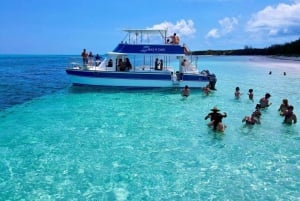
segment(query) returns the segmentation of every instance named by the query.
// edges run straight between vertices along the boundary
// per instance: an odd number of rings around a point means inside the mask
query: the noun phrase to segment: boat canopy
[[[165,38],[167,33],[167,29],[124,29],[123,31],[127,32],[129,34],[140,35],[142,36],[143,34],[152,35],[159,34],[163,37]]]
[[[168,43],[167,36],[167,29],[123,29],[127,34],[125,38],[121,42],[110,54],[151,54],[170,55],[174,55],[181,56],[185,55],[185,51],[184,47],[177,44]],[[158,41],[158,35],[160,39]]]
[[[155,38],[155,36],[160,36],[164,44],[167,40],[167,29],[124,29],[123,31],[127,33],[126,39],[126,43],[133,44],[131,43],[138,44],[146,43],[146,41],[147,39],[149,44],[149,38]],[[135,39],[132,39],[133,38]]]

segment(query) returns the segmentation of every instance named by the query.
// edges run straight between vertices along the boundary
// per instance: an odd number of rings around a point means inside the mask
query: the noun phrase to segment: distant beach
[[[284,71],[289,70],[287,71],[297,72],[299,71],[300,73],[300,57],[293,57],[275,56],[269,56],[271,57],[263,56],[254,56],[249,59],[250,61],[255,63],[259,63],[259,66],[265,67],[270,69],[281,69]]]
[[[300,57],[296,57],[284,56],[270,56],[270,58],[284,60],[285,60],[300,61]]]

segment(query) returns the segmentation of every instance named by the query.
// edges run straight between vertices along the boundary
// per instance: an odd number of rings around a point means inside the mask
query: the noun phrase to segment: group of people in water
[[[265,109],[272,105],[272,104],[269,100],[271,96],[271,94],[266,92],[265,96],[259,99],[259,103],[257,103],[255,109],[250,116],[245,116],[241,121],[247,125],[251,125],[260,124],[261,122],[261,117],[262,115],[261,110]],[[227,113],[225,111],[223,114],[218,111],[220,111],[217,107],[213,107],[210,112],[205,118],[206,121],[209,117],[210,118],[210,122],[208,124],[209,127],[212,127],[213,130],[223,132],[225,131],[226,125],[223,124],[222,121],[223,118],[227,117]],[[294,107],[288,103],[288,99],[283,99],[278,111],[280,116],[284,117],[283,123],[288,124],[293,124],[297,123],[297,117],[293,110],[294,110]],[[190,94],[190,90],[188,86],[187,85],[182,89],[181,94],[184,97],[188,97]],[[236,87],[234,94],[235,98],[238,99],[240,98],[242,94],[239,87]],[[253,101],[254,94],[253,93],[253,89],[249,89],[248,94],[249,100]],[[202,88],[205,89],[206,87]]]
[[[269,107],[272,103],[269,102],[271,95],[270,93],[266,93],[265,96],[260,99],[258,104],[256,106],[255,111],[250,115],[252,116],[247,116],[241,121],[244,122],[248,125],[260,124],[260,120],[261,114],[260,110]],[[290,124],[296,123],[297,122],[297,118],[295,113],[293,112],[294,108],[293,106],[288,104],[288,99],[284,98],[286,99],[283,99],[281,104],[278,110],[280,115],[284,117],[283,123]],[[235,94],[235,98],[239,99],[241,94],[240,91],[239,87],[236,87]],[[249,89],[248,92],[249,99],[253,101],[253,89]]]

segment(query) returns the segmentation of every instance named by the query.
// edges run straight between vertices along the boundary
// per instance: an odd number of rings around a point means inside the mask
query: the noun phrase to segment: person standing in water
[[[284,116],[286,111],[287,111],[289,106],[288,101],[288,99],[284,99],[283,98],[282,103],[279,108],[278,110],[281,116]]]
[[[225,111],[224,114],[219,113],[220,110],[216,107],[212,108],[214,109],[211,109],[212,112],[208,114],[205,118],[206,121],[209,117],[211,121],[208,124],[208,126],[213,126],[213,129],[217,131],[221,131],[223,132],[226,127],[226,126],[222,124],[222,119],[225,117],[227,117],[227,113]]]
[[[239,99],[242,94],[240,91],[240,88],[238,87],[236,87],[235,92],[234,94],[236,99]]]
[[[266,93],[264,97],[260,99],[260,102],[259,102],[261,106],[261,108],[265,108],[269,107],[272,103],[269,102],[269,98],[272,96],[268,93]]]
[[[253,91],[253,89],[249,89],[248,94],[250,100],[253,101],[254,96]]]
[[[284,119],[284,123],[288,124],[297,123],[297,118],[295,113],[293,112],[294,108],[291,104],[289,107],[288,105],[288,110],[285,112],[284,117],[285,117]]]
[[[188,86],[189,85],[185,85],[184,90],[183,88],[181,93],[183,97],[188,97],[190,94],[190,90]]]

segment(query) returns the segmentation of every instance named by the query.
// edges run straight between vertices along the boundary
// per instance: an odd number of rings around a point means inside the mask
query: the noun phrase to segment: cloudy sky
[[[153,28],[166,28],[171,36],[175,31],[182,41],[192,50],[223,49],[238,49],[247,46],[255,48],[263,48],[275,44],[281,44],[300,39],[300,0],[126,0],[122,1],[90,0],[0,0],[0,54],[77,54],[84,48],[95,52],[104,53],[113,49],[117,43],[124,39],[125,34],[121,30],[128,28],[134,29]]]

